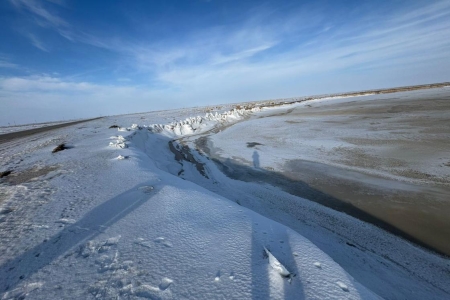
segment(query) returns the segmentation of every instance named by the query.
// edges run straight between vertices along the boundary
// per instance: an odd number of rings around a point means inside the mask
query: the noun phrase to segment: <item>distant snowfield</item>
[[[284,107],[239,109],[228,111],[221,107],[209,113],[200,108],[109,117],[2,144],[0,153],[1,171],[13,170],[0,184],[0,299],[323,299],[447,299],[450,294],[449,260],[417,247],[376,227],[315,203],[286,193],[266,184],[233,180],[224,175],[211,160],[194,150],[196,141],[205,135],[221,137],[220,130],[233,130],[235,124],[242,126],[248,121],[276,114],[292,107]],[[51,149],[63,141],[71,148],[52,155]],[[118,125],[119,129],[108,129],[112,125]],[[261,161],[262,167],[267,165],[264,157]],[[289,150],[279,154],[290,156]],[[341,101],[336,98],[322,101]]]
[[[3,134],[15,132],[32,129],[40,128],[48,126],[61,124],[69,122],[76,121],[77,120],[70,120],[72,121],[67,121],[51,122],[43,123],[27,124],[23,125],[5,126],[0,126],[0,134]]]

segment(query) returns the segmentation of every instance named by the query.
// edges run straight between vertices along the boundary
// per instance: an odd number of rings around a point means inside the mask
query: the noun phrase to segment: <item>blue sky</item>
[[[354,1],[350,0],[310,1],[254,1],[196,0],[166,1],[20,0],[2,0],[0,6],[0,125],[68,119],[235,102],[278,98],[438,82],[450,81],[450,1],[404,1],[400,0]]]

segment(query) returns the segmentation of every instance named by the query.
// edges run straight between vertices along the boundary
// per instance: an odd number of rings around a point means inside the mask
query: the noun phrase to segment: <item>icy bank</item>
[[[241,120],[253,112],[262,110],[258,106],[253,108],[245,109],[235,109],[221,113],[208,113],[204,116],[191,117],[183,120],[164,125],[165,124],[154,124],[147,127],[151,132],[158,133],[171,138],[195,134],[200,132],[204,132],[211,129],[218,124],[223,124],[232,123]]]

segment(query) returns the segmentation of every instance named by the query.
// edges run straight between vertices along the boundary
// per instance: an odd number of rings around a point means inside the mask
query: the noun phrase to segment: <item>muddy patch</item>
[[[346,213],[362,220],[376,225],[393,233],[408,239],[418,244],[443,254],[450,255],[450,244],[447,238],[450,234],[450,221],[448,217],[450,213],[448,195],[450,191],[448,187],[441,187],[421,185],[397,181],[319,163],[299,160],[293,160],[285,163],[283,175],[290,179],[305,183],[313,189],[321,192],[335,199],[340,199],[345,205],[336,206],[332,203],[311,197],[306,198]]]
[[[206,178],[210,178],[207,175],[204,164],[197,161],[191,152],[191,149],[186,145],[182,145],[178,144],[174,141],[171,141],[167,144],[169,144],[169,148],[171,152],[175,155],[175,159],[183,166],[183,161],[186,161],[192,163],[196,168],[199,173]],[[182,168],[182,169],[178,174],[179,177],[184,171],[184,168]]]
[[[65,143],[61,143],[63,144],[60,144],[56,147],[53,149],[52,153],[54,153],[62,151],[68,149],[72,148],[70,147],[68,147]]]
[[[34,180],[36,178],[47,175],[49,173],[58,169],[58,166],[54,165],[55,166],[34,167],[30,169],[25,170],[11,173],[12,174],[5,178],[4,177],[3,182],[13,185],[17,185]]]
[[[256,142],[247,142],[247,146],[248,148],[252,148],[256,146],[263,145],[263,144]]]
[[[5,177],[11,174],[12,172],[11,170],[7,170],[7,171],[0,172],[0,178],[1,178]]]

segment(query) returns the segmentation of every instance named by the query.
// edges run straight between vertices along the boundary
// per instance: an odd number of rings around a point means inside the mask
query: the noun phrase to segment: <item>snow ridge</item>
[[[170,137],[179,137],[201,132],[211,129],[216,125],[220,123],[231,123],[242,119],[254,112],[262,110],[258,107],[252,107],[254,108],[234,109],[221,113],[208,113],[203,116],[192,117],[179,121],[164,125],[165,124],[153,124],[146,127],[152,132],[161,134]]]

